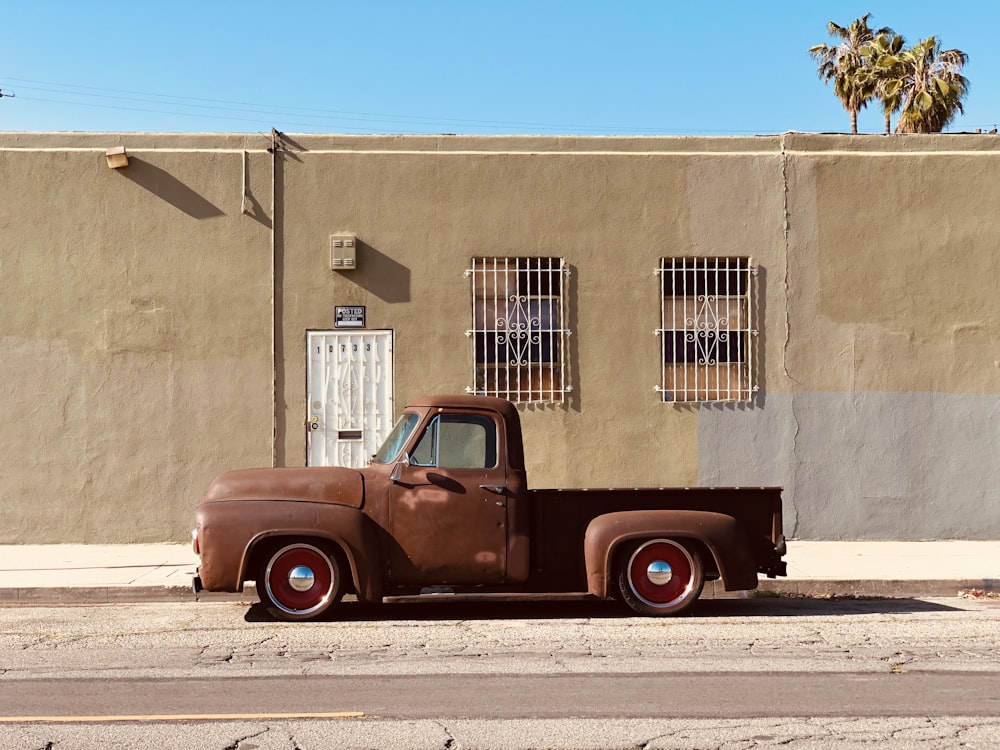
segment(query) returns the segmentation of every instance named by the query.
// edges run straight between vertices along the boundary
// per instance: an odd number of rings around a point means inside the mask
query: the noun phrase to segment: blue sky
[[[753,135],[790,131],[847,132],[850,120],[829,88],[820,81],[806,49],[827,40],[826,21],[846,24],[869,11],[873,26],[891,26],[911,43],[931,34],[969,54],[967,112],[953,123],[949,131],[987,130],[1000,124],[1000,4],[991,2],[946,4],[921,0],[817,2],[810,0],[623,1],[569,0],[364,0],[313,2],[178,0],[169,3],[36,0],[6,3],[0,25],[0,131],[262,132],[274,127],[285,132],[642,135]],[[861,132],[882,132],[882,115],[876,104],[860,115]]]

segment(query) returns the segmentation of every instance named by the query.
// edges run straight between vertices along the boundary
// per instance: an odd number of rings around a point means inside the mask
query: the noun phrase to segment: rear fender
[[[733,516],[705,511],[675,510],[649,510],[645,511],[623,511],[601,515],[592,520],[587,528],[584,542],[588,589],[589,594],[603,598],[609,598],[613,589],[615,572],[613,567],[616,554],[627,543],[644,539],[665,538],[695,540],[705,547],[712,556],[726,590],[749,590],[757,587],[757,572],[749,534]]]

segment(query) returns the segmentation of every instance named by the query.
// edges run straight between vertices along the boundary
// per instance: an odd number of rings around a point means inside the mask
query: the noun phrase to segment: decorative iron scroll
[[[570,388],[566,384],[565,341],[570,332],[564,325],[564,284],[569,272],[560,258],[533,257],[519,258],[474,258],[465,275],[472,280],[473,328],[466,333],[473,339],[474,357],[474,385],[466,390],[478,394],[499,396],[513,401],[530,402],[561,402]]]
[[[662,382],[657,388],[665,401],[682,402],[717,401],[748,401],[758,389],[754,379],[753,341],[757,333],[752,324],[753,316],[752,281],[758,271],[749,258],[685,258],[662,258],[657,272],[660,277],[662,307],[661,326],[656,332],[661,338],[663,370]]]

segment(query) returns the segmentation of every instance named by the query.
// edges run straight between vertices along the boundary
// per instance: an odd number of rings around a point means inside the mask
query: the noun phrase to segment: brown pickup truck
[[[384,444],[366,469],[327,467],[257,469],[225,473],[214,480],[196,512],[194,545],[200,559],[194,590],[239,592],[246,581],[255,581],[260,598],[281,619],[303,620],[322,614],[349,592],[364,602],[396,601],[442,592],[475,599],[620,597],[633,611],[645,615],[675,615],[685,610],[699,597],[705,580],[721,580],[726,590],[754,590],[760,575],[785,575],[780,488],[528,489],[519,416],[510,402],[483,396],[426,397],[408,405]]]

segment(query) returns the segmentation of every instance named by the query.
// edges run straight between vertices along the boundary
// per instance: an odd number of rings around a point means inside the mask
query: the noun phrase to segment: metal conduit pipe
[[[272,467],[277,466],[278,414],[278,356],[277,343],[278,339],[276,306],[278,294],[277,285],[277,253],[276,230],[277,220],[276,209],[276,190],[278,147],[278,131],[272,127],[271,134],[271,146],[269,150],[271,154],[271,223],[270,240],[271,262],[271,338],[272,360],[272,430],[271,461]]]

